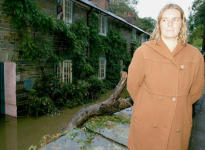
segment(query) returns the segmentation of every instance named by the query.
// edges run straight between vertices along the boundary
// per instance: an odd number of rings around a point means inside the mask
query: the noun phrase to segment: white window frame
[[[107,34],[107,17],[104,15],[100,14],[99,21],[99,34],[103,36],[106,36]]]
[[[68,25],[73,23],[73,1],[71,0],[63,0],[63,18],[64,22]]]
[[[104,57],[100,57],[99,60],[99,71],[98,78],[101,79],[105,79],[106,77],[106,58]]]
[[[63,62],[59,63],[58,67],[57,68],[57,76],[60,77],[61,81],[61,82],[68,83],[72,83],[72,60],[64,60]]]

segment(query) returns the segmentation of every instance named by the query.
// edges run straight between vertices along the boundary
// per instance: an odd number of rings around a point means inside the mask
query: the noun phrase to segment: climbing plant
[[[20,1],[16,0],[8,1],[10,0],[5,0],[3,4],[3,13],[8,17],[14,29],[16,29],[16,40],[17,38],[16,44],[18,48],[18,58],[16,59],[21,59],[25,61],[33,63],[40,67],[43,75],[44,73],[44,66],[48,63],[55,63],[61,60],[60,56],[56,54],[53,48],[54,47],[53,36],[57,34],[62,34],[67,42],[69,40],[69,47],[74,47],[75,36],[67,27],[62,21],[56,20],[52,17],[42,12],[36,5],[33,0],[22,0]]]
[[[107,61],[106,74],[106,83],[107,81],[112,89],[115,85],[116,85],[120,78],[120,73],[121,69],[123,69],[120,63],[122,61],[126,62],[127,58],[131,56],[128,54],[127,45],[127,41],[123,39],[123,38],[120,34],[120,27],[118,30],[112,27],[110,27],[109,31],[106,36],[100,36],[98,33],[98,16],[96,13],[92,13],[90,19],[89,17],[89,22],[90,34],[89,39],[90,43],[91,43],[89,51],[90,49],[89,61],[93,66],[95,70],[96,75],[97,75],[99,67],[99,57],[103,56],[104,57],[105,57]]]
[[[120,72],[122,69],[121,61],[127,62],[128,58],[130,58],[127,48],[127,42],[120,34],[120,29],[117,29],[110,27],[106,36],[102,36],[98,34],[99,30],[98,25],[99,27],[98,21],[99,17],[97,13],[93,11],[89,14],[88,24],[82,19],[77,20],[77,21],[69,26],[65,24],[62,20],[57,20],[55,17],[48,15],[39,9],[33,0],[5,0],[2,6],[4,15],[9,18],[12,26],[16,31],[16,38],[17,52],[18,56],[16,62],[20,59],[26,62],[30,62],[39,67],[43,77],[40,81],[45,83],[40,85],[50,85],[50,83],[46,83],[48,78],[44,70],[48,64],[57,64],[65,59],[71,59],[73,64],[73,75],[74,79],[72,84],[84,83],[86,87],[91,87],[86,90],[81,90],[81,98],[77,102],[73,102],[72,106],[80,104],[84,100],[83,95],[88,98],[95,97],[98,92],[103,92],[102,88],[112,88],[116,85],[120,78]],[[106,79],[99,82],[97,78],[99,69],[99,57],[105,57],[107,61],[106,74]],[[61,90],[61,86],[60,86],[57,97],[63,96],[62,102],[56,102],[56,96],[47,94],[50,92],[45,92],[39,91],[40,94],[36,96],[48,96],[55,99],[54,104],[64,105],[65,104],[71,104],[65,100],[72,97],[66,97],[65,90]],[[92,92],[93,87],[97,87],[98,91]],[[71,85],[66,85],[63,87],[73,87],[72,90],[76,88]],[[88,92],[93,94],[85,94]],[[70,92],[74,94],[74,91]],[[41,88],[42,90],[46,88]]]

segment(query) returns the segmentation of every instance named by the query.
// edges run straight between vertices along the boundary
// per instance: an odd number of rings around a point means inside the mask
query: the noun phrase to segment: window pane
[[[104,79],[105,78],[106,70],[106,60],[104,58],[100,58],[99,63],[99,77],[100,79]]]
[[[102,20],[102,33],[105,33],[104,29],[105,25],[105,17],[103,15]]]
[[[67,60],[63,61],[61,64],[60,62],[58,69],[57,67],[57,71],[58,77],[60,77],[62,82],[63,82],[67,83],[72,82],[72,61],[70,60]]]
[[[65,23],[67,24],[72,23],[72,4],[71,0],[64,0],[66,1],[65,10]]]

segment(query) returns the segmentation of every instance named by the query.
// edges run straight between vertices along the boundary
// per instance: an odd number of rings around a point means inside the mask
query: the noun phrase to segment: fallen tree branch
[[[119,98],[119,96],[125,87],[126,85],[127,78],[127,74],[126,72],[122,72],[121,75],[121,79],[115,88],[113,94],[106,100],[97,104],[91,105],[85,108],[83,108],[78,112],[76,113],[72,119],[71,119],[63,130],[63,131],[68,130],[72,130],[73,128],[81,126],[83,123],[91,117],[96,116],[108,114],[112,114],[120,111],[131,106],[132,106],[133,103],[131,98],[127,98],[125,99]]]

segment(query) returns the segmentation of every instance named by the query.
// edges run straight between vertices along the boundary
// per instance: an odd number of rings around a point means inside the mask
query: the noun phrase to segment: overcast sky
[[[184,11],[187,18],[189,14],[189,6],[190,8],[194,0],[138,0],[137,8],[136,9],[138,13],[139,16],[142,17],[151,17],[155,19],[156,19],[159,12],[161,8],[165,5],[169,3],[174,3],[179,5]]]

